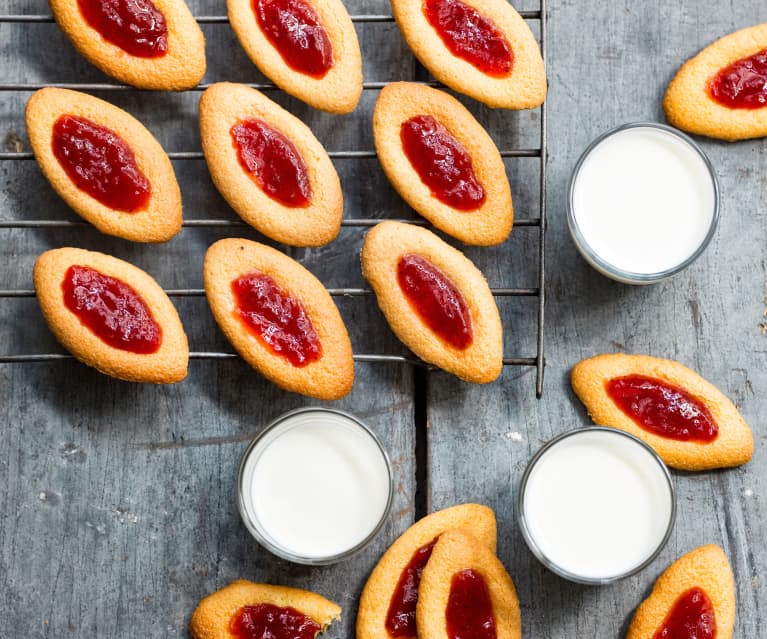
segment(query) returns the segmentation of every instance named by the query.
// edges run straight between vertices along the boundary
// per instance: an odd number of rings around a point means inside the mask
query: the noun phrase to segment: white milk
[[[307,558],[326,558],[354,548],[366,539],[379,524],[387,508],[391,485],[388,467],[384,454],[372,436],[352,419],[336,413],[317,410],[291,415],[267,433],[252,450],[243,468],[240,486],[243,505],[251,522],[267,541],[288,553]]]
[[[673,496],[663,468],[644,447],[617,431],[591,431],[585,430],[562,439],[545,452],[531,470],[526,487],[522,507],[529,534],[541,553],[552,563],[572,575],[590,580],[610,579],[631,571],[652,556],[664,539],[672,514]]]
[[[664,130],[652,127],[637,127],[623,130],[607,137],[591,151],[582,164],[573,187],[573,215],[584,240],[592,252],[617,269],[640,274],[661,273],[681,264],[694,253],[704,241],[711,225],[715,207],[715,190],[713,180],[706,164],[698,152],[682,139]]]

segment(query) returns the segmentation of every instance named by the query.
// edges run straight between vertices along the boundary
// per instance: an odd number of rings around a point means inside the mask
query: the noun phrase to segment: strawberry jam
[[[231,128],[231,133],[240,164],[246,172],[250,174],[262,190],[273,199],[289,207],[307,207],[311,197],[311,190],[307,168],[299,152],[293,143],[279,131],[260,119],[250,119],[238,123]]]
[[[767,48],[760,52],[737,61],[718,72],[709,85],[709,93],[714,100],[727,107],[735,109],[757,109],[767,107]]]
[[[322,351],[318,336],[301,302],[282,289],[270,276],[255,271],[241,276],[230,284],[237,304],[235,313],[258,339],[269,347],[272,352],[285,358],[295,367],[303,367],[321,358]]]
[[[712,602],[707,595],[701,588],[695,587],[685,592],[679,597],[658,631],[654,634],[653,639],[716,639],[716,625],[715,614]]]
[[[657,435],[680,441],[712,442],[717,436],[719,430],[707,406],[681,388],[659,379],[638,375],[613,378],[606,383],[606,391],[620,409],[646,430]]]
[[[246,606],[239,609],[231,619],[229,631],[238,639],[313,639],[320,630],[320,625],[304,614],[290,607],[278,607],[272,604],[261,603],[256,605]]]
[[[81,13],[88,24],[102,35],[105,40],[119,47],[131,55],[144,58],[156,58],[165,55],[168,49],[168,32],[165,17],[150,0],[78,0],[78,5]]]
[[[52,151],[64,170],[77,187],[107,207],[124,212],[134,212],[144,209],[149,202],[151,190],[149,181],[137,165],[133,151],[118,134],[87,119],[63,114],[53,125]]]
[[[423,12],[429,23],[436,31],[447,48],[456,56],[463,59],[485,74],[495,77],[504,77],[510,75],[513,64],[513,54],[510,44],[504,35],[491,20],[460,0],[424,0]]]
[[[332,45],[325,29],[313,6],[305,0],[253,0],[253,8],[260,28],[288,65],[294,70],[319,79],[326,75],[334,63]]]
[[[417,637],[415,614],[419,587],[422,573],[430,557],[438,538],[436,538],[417,550],[413,555],[410,561],[403,571],[398,582],[391,600],[385,623],[388,634],[391,638],[408,637]]]
[[[64,305],[89,329],[111,347],[139,354],[150,354],[158,351],[162,342],[162,331],[145,302],[132,287],[118,279],[105,275],[90,267],[74,265],[67,270],[62,285]]]
[[[452,577],[450,591],[446,611],[446,620],[447,632],[449,639],[496,639],[496,631],[493,610],[489,592],[484,579],[476,570],[468,569],[457,573]]]
[[[471,211],[480,208],[486,199],[485,190],[475,176],[471,158],[460,143],[440,122],[430,115],[418,115],[402,123],[400,134],[404,152],[422,181],[438,200],[454,208],[464,211]]]
[[[401,289],[414,309],[427,325],[441,338],[456,349],[463,350],[469,347],[473,340],[473,335],[470,311],[461,293],[442,271],[421,256],[410,254],[401,257],[398,264],[398,281]]]

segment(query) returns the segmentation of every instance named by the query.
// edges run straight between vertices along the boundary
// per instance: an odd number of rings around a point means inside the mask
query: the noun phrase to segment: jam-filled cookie
[[[363,274],[372,286],[383,314],[397,337],[420,358],[469,382],[486,383],[493,381],[500,375],[503,363],[502,327],[496,303],[483,275],[469,259],[428,230],[404,223],[389,221],[377,225],[367,234],[361,254]]]
[[[736,602],[734,577],[728,560],[722,549],[715,545],[707,545],[696,549],[678,559],[658,578],[650,595],[638,608],[627,632],[626,639],[682,639],[732,639]]]
[[[362,70],[360,48],[352,21],[341,0],[227,0],[228,12],[231,25],[247,54],[260,71],[285,91],[315,108],[333,113],[342,114],[354,111],[362,93]]]
[[[506,0],[391,0],[394,17],[407,43],[420,62],[440,81],[452,89],[476,99],[492,107],[515,109],[535,108],[544,102],[547,90],[545,71],[541,51],[534,35],[525,21]]]
[[[522,639],[520,607],[513,581],[494,552],[468,532],[463,530],[451,530],[440,536],[423,571],[419,587],[416,612],[417,634],[418,639],[465,639],[469,637],[489,639]]]
[[[105,73],[120,81],[142,89],[170,90],[179,91],[192,88],[203,78],[206,69],[205,44],[203,33],[183,0],[49,0],[53,15],[60,28],[84,57]]]
[[[193,639],[246,639],[266,637],[300,639],[313,639],[333,622],[341,618],[341,607],[313,592],[287,587],[253,583],[245,580],[238,580],[202,599],[190,619],[190,631]]]
[[[462,504],[438,511],[418,521],[409,528],[395,541],[381,558],[369,578],[362,592],[356,626],[356,639],[411,639],[416,637],[416,607],[421,575],[440,536],[450,530],[461,529],[469,531],[477,541],[487,547],[489,552],[494,554],[496,549],[496,522],[494,512],[486,506],[475,504]]]
[[[670,467],[693,471],[740,465],[750,460],[753,452],[753,437],[750,429],[734,405],[721,391],[687,367],[675,361],[641,355],[603,354],[579,362],[572,370],[571,380],[574,391],[584,404],[595,423],[624,430],[642,439],[653,448]]]
[[[74,248],[62,248],[45,252],[37,260],[34,267],[34,285],[44,318],[57,339],[79,360],[103,373],[126,381],[160,383],[178,382],[186,378],[189,353],[187,338],[175,307],[158,283],[144,271],[124,261],[105,254]]]
[[[271,247],[243,239],[230,238],[218,241],[207,250],[204,263],[204,287],[213,315],[226,336],[242,357],[265,377],[286,390],[325,400],[340,399],[351,390],[354,378],[354,365],[351,345],[345,325],[329,293],[317,278],[297,262]]]
[[[27,130],[34,155],[46,178],[69,206],[103,233],[138,242],[164,242],[173,237],[182,227],[182,207],[180,190],[169,158],[152,134],[136,119],[114,105],[86,94],[58,88],[45,88],[32,95],[26,106]]]
[[[467,244],[478,245],[495,245],[504,241],[511,231],[513,220],[512,197],[502,158],[491,138],[463,105],[447,93],[415,83],[400,82],[387,85],[380,93],[373,115],[374,140],[378,157],[388,178],[408,204],[438,228]]]
[[[767,136],[767,22],[729,34],[707,47],[683,65],[668,87],[663,104],[669,123],[692,133],[732,141]]]
[[[339,178],[324,148],[304,123],[255,89],[232,83],[218,83],[206,90],[200,101],[200,123],[202,146],[213,181],[226,200],[246,222],[276,241],[296,246],[319,246],[334,240],[340,228],[343,210],[343,198]]]

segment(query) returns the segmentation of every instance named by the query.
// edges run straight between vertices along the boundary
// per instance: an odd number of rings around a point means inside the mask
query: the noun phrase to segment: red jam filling
[[[295,367],[303,367],[321,358],[322,351],[318,336],[301,302],[282,289],[271,277],[259,272],[251,272],[236,279],[231,284],[236,303],[236,314],[256,337],[270,348],[272,352],[285,358]]]
[[[430,557],[438,538],[436,538],[417,550],[413,555],[410,561],[403,571],[398,582],[391,601],[385,622],[385,626],[390,637],[394,638],[405,637],[417,637],[415,614],[420,582],[422,573]]]
[[[653,639],[716,639],[716,623],[713,605],[706,593],[701,588],[695,587],[685,592],[678,598],[669,614],[664,621],[662,626],[655,634]]]
[[[513,64],[513,54],[510,44],[504,35],[491,20],[460,0],[424,0],[423,12],[431,26],[435,29],[445,45],[454,55],[465,60],[482,72],[493,77],[504,77],[510,75]]]
[[[718,428],[710,411],[702,402],[692,396],[683,389],[658,379],[639,375],[630,375],[611,379],[606,384],[607,393],[624,413],[630,417],[641,427],[657,435],[681,441],[711,442],[717,437]]]
[[[313,639],[321,628],[313,619],[290,607],[281,608],[271,604],[262,603],[240,608],[231,619],[229,631],[238,639]]]
[[[104,205],[112,209],[127,212],[135,212],[146,207],[151,195],[150,182],[137,165],[133,151],[118,134],[87,119],[63,114],[53,125],[52,149],[61,166],[77,187]]]
[[[470,568],[456,573],[451,579],[451,587],[446,610],[446,618],[447,632],[449,639],[496,639],[496,630],[492,604],[487,586],[482,575]]]
[[[334,63],[332,45],[318,15],[310,3],[305,0],[253,0],[253,8],[260,28],[288,65],[294,70],[319,79],[326,75]]]
[[[471,158],[460,143],[440,122],[430,115],[418,115],[402,123],[400,134],[405,154],[423,182],[437,199],[454,208],[464,211],[471,211],[480,208],[486,199],[485,190],[475,176]]]
[[[421,256],[409,254],[400,258],[398,265],[398,281],[401,289],[414,309],[427,325],[440,337],[453,347],[463,350],[469,347],[474,339],[470,312],[461,293],[442,271]]]
[[[246,172],[250,174],[262,190],[273,199],[289,207],[307,207],[311,198],[311,189],[307,168],[299,152],[291,141],[276,129],[259,119],[250,119],[238,123],[231,128],[231,133],[240,164]]]
[[[103,274],[89,267],[74,265],[67,270],[62,285],[64,304],[84,325],[111,347],[139,354],[150,354],[158,351],[162,342],[162,331],[145,302],[133,288],[118,279]]]
[[[712,98],[724,106],[735,109],[757,109],[767,107],[767,48],[760,52],[737,61],[718,72],[711,82],[709,88],[709,92]]]
[[[131,55],[144,58],[156,58],[165,55],[168,49],[168,32],[165,17],[150,0],[78,0],[79,9],[88,24],[100,33],[105,40],[119,47]]]

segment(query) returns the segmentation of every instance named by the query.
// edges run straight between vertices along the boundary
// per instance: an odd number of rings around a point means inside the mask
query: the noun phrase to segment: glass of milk
[[[565,433],[547,443],[531,460],[523,476],[518,499],[518,520],[524,539],[535,556],[551,571],[571,581],[592,585],[610,584],[640,571],[656,557],[667,541],[673,528],[676,510],[674,489],[668,469],[655,452],[642,441],[623,431],[601,427],[587,427]]]
[[[587,148],[575,166],[569,185],[567,215],[570,232],[582,256],[597,270],[607,277],[627,284],[648,284],[660,281],[682,270],[698,258],[712,240],[719,218],[719,185],[711,163],[700,147],[690,138],[672,127],[655,123],[634,123],[619,127],[600,136]]]
[[[267,426],[249,445],[241,460],[237,482],[237,503],[243,522],[257,541],[273,554],[293,562],[310,565],[327,565],[349,557],[366,546],[380,530],[389,514],[393,497],[393,474],[388,456],[380,441],[368,427],[352,415],[336,410],[320,408],[305,408],[286,413]]]

